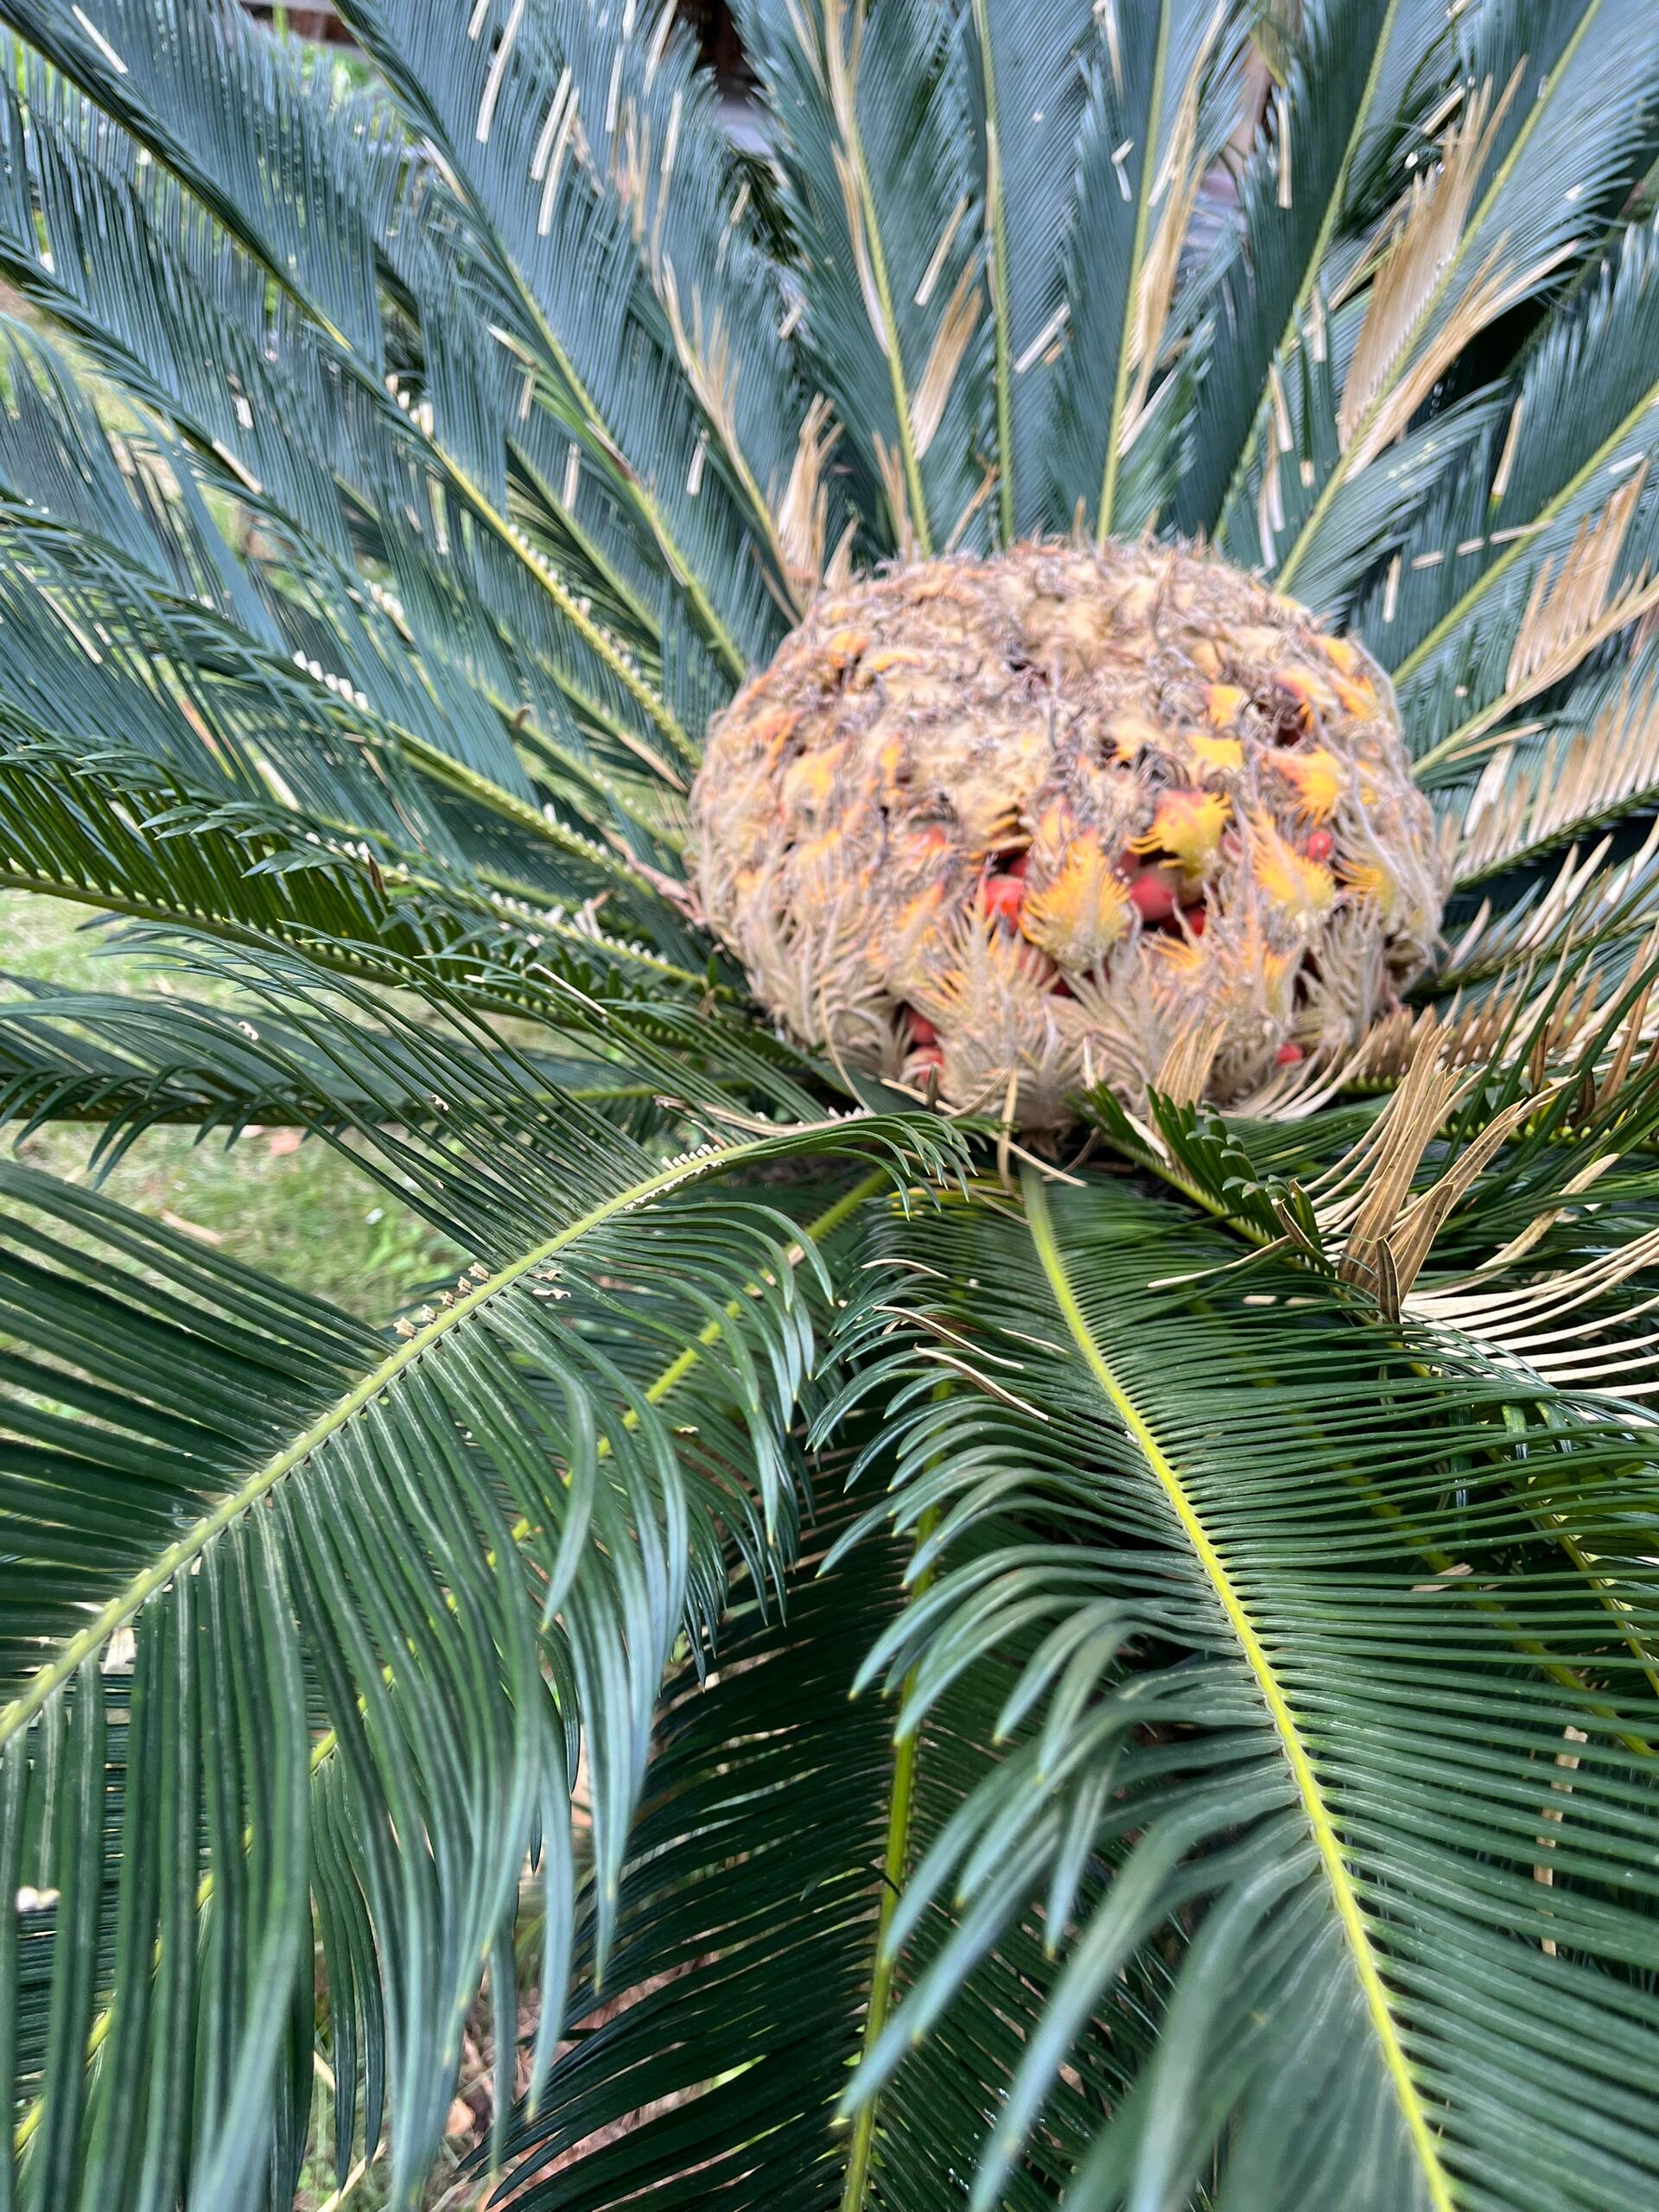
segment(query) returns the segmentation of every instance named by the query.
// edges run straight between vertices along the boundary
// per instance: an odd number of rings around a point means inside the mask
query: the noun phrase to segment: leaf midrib
[[[859,2062],[866,2061],[880,2042],[893,2008],[894,1961],[887,1953],[888,1940],[909,1868],[921,1733],[912,1728],[899,1738],[895,1746],[879,1904],[873,1939],[868,1998]],[[840,2212],[868,2212],[880,2096],[870,2096],[854,2111]],[[922,1515],[916,1531],[915,1556],[921,1556],[937,1525],[937,1509],[930,1507]],[[907,1601],[915,1605],[925,1595],[935,1577],[931,1560],[917,1574]],[[900,1715],[914,1692],[919,1674],[919,1660],[906,1674],[899,1697]],[[950,1384],[941,1384],[934,1395],[948,1395]]]
[[[1138,318],[1140,287],[1143,280],[1147,233],[1161,146],[1162,118],[1173,0],[1158,0],[1159,21],[1141,169],[1138,185],[1128,280],[1126,287],[1112,402],[1107,425],[1107,442],[1096,534],[1097,543],[1103,543],[1111,532],[1122,459],[1120,446]]]
[[[836,118],[836,128],[847,153],[864,226],[865,241],[883,328],[878,335],[886,357],[906,495],[912,509],[911,519],[918,549],[924,560],[932,558],[932,538],[920,463],[915,445],[910,397],[898,323],[874,192],[856,119],[856,39],[851,57],[841,47],[829,67],[841,67],[847,75],[848,114],[845,131]],[[842,10],[838,5],[826,16],[825,38],[842,41]],[[902,518],[894,517],[896,535]]]
[[[1111,1369],[1089,1326],[1059,1249],[1041,1177],[1027,1169],[1022,1179],[1028,1229],[1047,1284],[1077,1348],[1167,1499],[1236,1637],[1272,1719],[1325,1872],[1332,1901],[1346,1939],[1383,2062],[1418,2159],[1433,2212],[1455,2212],[1455,2203],[1425,2107],[1395,2022],[1388,1991],[1338,1831],[1287,1694],[1245,1605],[1180,1478],[1140,1409]]]
[[[1011,380],[1011,310],[1007,277],[1007,235],[1001,153],[999,111],[987,0],[973,0],[973,17],[984,86],[986,144],[986,193],[989,252],[988,276],[994,321],[995,397],[999,467],[998,501],[1004,542],[1011,547],[1016,537],[1014,435]]]

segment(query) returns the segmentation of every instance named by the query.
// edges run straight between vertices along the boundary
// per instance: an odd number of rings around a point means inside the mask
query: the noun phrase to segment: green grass
[[[198,1142],[188,1129],[163,1128],[141,1136],[100,1185],[112,1197],[153,1217],[164,1216],[222,1251],[375,1321],[384,1320],[429,1280],[452,1273],[457,1255],[416,1217],[391,1199],[337,1152],[315,1138],[293,1149],[290,1131],[248,1134],[227,1147],[222,1134]],[[153,964],[123,957],[88,910],[23,893],[0,893],[0,969],[67,989],[111,991],[155,990],[159,981]],[[16,1158],[67,1180],[86,1181],[96,1131],[62,1124],[36,1131],[13,1146]],[[190,995],[211,996],[193,976]]]

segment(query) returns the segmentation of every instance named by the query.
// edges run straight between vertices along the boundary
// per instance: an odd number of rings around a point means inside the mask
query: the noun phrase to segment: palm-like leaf
[[[1224,1287],[1204,1277],[1230,1255],[1146,1201],[1101,1192],[1053,1201],[1029,1186],[1023,1225],[966,1215],[903,1245],[892,1296],[917,1314],[911,1357],[924,1376],[949,1324],[994,1395],[925,1401],[903,1423],[901,1520],[938,1522],[918,1551],[933,1584],[877,1646],[871,1664],[910,1677],[911,1713],[1002,1641],[1045,1630],[1001,1715],[1042,1721],[1029,1746],[980,1785],[914,1878],[887,1940],[897,1951],[922,1912],[950,1898],[962,1914],[961,1963],[1034,1891],[1077,1918],[1064,1974],[1005,2104],[977,2202],[988,2204],[1078,2037],[1087,2045],[1122,1965],[1189,1935],[1157,2055],[1084,2155],[1077,2187],[1098,2202],[1181,2203],[1219,2144],[1224,2202],[1498,2203],[1497,2179],[1523,2141],[1561,2204],[1651,2190],[1651,2145],[1608,2122],[1652,2061],[1648,1884],[1630,1854],[1652,1822],[1652,1686],[1645,1660],[1650,1570],[1608,1543],[1610,1514],[1650,1512],[1638,1434],[1613,1407],[1598,1416],[1437,1342],[1295,1304],[1297,1275],[1265,1262]],[[952,1566],[950,1543],[989,1498],[1052,1534]],[[860,2079],[868,2098],[953,1977],[913,1991]],[[1078,1834],[1124,1840],[1117,1879],[1092,1909],[1074,1897]],[[1540,2126],[1538,2066],[1548,2042],[1558,2094]],[[1588,1551],[1592,1581],[1560,1570]]]
[[[586,1708],[601,1885],[612,1884],[663,1663],[681,1626],[702,1634],[716,1611],[728,1535],[762,1566],[796,1513],[774,1442],[802,1382],[809,1338],[785,1224],[747,1209],[683,1211],[675,1200],[720,1164],[755,1166],[811,1138],[783,1135],[661,1164],[525,1068],[518,1080],[410,1032],[386,1042],[305,1020],[310,1050],[364,1083],[372,1112],[340,1106],[367,1133],[405,1110],[410,1076],[427,1087],[434,1134],[381,1138],[383,1174],[480,1256],[399,1341],[194,1251],[185,1239],[13,1170],[7,1307],[17,1508],[35,1499],[35,1536],[10,1569],[4,1736],[26,1878],[60,1894],[48,2042],[18,2054],[22,2086],[41,2094],[32,2175],[49,2203],[86,2187],[88,2143],[118,2201],[156,2158],[161,2187],[222,2202],[253,2187],[268,2114],[295,2087],[275,2069],[304,1949],[308,1718],[330,1728],[308,1760],[340,1762],[334,1811],[368,1856],[323,1871],[393,1973],[383,1993],[399,2171],[412,2177],[432,2152],[479,1958],[498,1933],[533,1826],[563,1825],[578,1711]],[[125,1855],[106,1904],[95,1878],[105,1815],[103,1674],[112,1636],[130,1638],[140,1714],[169,1714],[167,1746],[130,1735],[129,1758],[181,1761],[179,1789],[209,1817],[200,1847],[187,1813],[173,1848],[212,1890],[216,1966],[155,2018],[140,1985],[118,1992],[87,2116],[74,2053],[92,2030],[96,1951],[109,1914],[117,1946],[189,1951],[194,1937],[158,1899],[147,1854]],[[637,1367],[690,1338],[702,1349],[677,1386],[697,1415],[696,1447],[677,1446]],[[198,2036],[226,2056],[191,2144],[155,2147],[176,2120],[177,2071]],[[56,1807],[63,1758],[88,1763],[79,1807]],[[304,1061],[264,1039],[276,1079],[304,1080]],[[63,1243],[54,1218],[100,1239],[90,1255]],[[538,1619],[561,1699],[537,1671]],[[607,1313],[632,1322],[626,1344],[609,1346]],[[65,1409],[97,1414],[97,1430],[76,1431]]]
[[[402,1334],[383,1332],[74,1186],[5,1170],[0,1671],[1,2069],[15,2126],[0,2205],[286,2204],[311,2124],[314,1939],[322,1951],[339,2176],[387,2145],[395,2200],[417,2200],[486,1963],[509,2082],[512,1911],[525,1865],[543,1869],[546,1937],[529,2106],[497,2130],[536,2204],[1086,2205],[1452,2211],[1658,2202],[1653,1396],[1656,766],[1656,246],[1630,219],[1659,137],[1659,31],[1646,0],[1306,0],[1298,10],[1113,0],[747,0],[738,13],[767,109],[770,228],[672,12],[564,0],[345,0],[363,65],[340,73],[219,0],[1,0],[0,271],[27,311],[0,327],[0,883],[100,907],[234,1003],[28,991],[0,1010],[0,1100],[19,1128],[73,1119],[105,1160],[161,1119],[217,1131],[280,1118],[334,1146],[476,1259]],[[877,561],[1071,531],[1200,532],[1360,635],[1389,671],[1458,880],[1440,967],[1344,1067],[1287,1071],[1254,1123],[1208,1115],[1179,1055],[1143,1115],[1085,1101],[1103,1150],[1058,1190],[772,1033],[679,885],[704,724],[823,585]],[[746,1579],[714,1685],[697,1688],[735,1570]],[[582,1758],[593,1860],[579,1875],[569,1804]]]
[[[717,1681],[703,1691],[690,1669],[666,1686],[647,1804],[624,1874],[608,2000],[571,2025],[575,2046],[557,2069],[543,2109],[512,2145],[528,2206],[601,2208],[628,2202],[643,2187],[655,2204],[816,2208],[850,2200],[897,2207],[952,2202],[969,2174],[965,2152],[983,2131],[982,2094],[1011,2081],[1055,1977],[1038,1915],[1015,1916],[963,1982],[923,2058],[893,2086],[878,2133],[869,2114],[836,2130],[830,2125],[849,2067],[896,1993],[877,1952],[906,1870],[999,1764],[988,1739],[1018,1668],[1001,1655],[946,1695],[900,1747],[878,1701],[847,1702],[865,1654],[904,1612],[906,1545],[872,1541],[821,1580],[826,1548],[849,1517],[842,1504],[817,1523],[781,1622],[748,1605],[723,1632]],[[1114,2045],[1088,2054],[1051,2109],[1045,2165],[1015,2183],[1009,2203],[1039,2207],[1104,2098],[1121,2093],[1145,2039],[1145,1993],[1127,1990],[1113,2009]],[[934,1908],[912,1947],[898,1988],[944,1940],[951,1916]],[[569,2151],[602,2129],[612,2139],[577,2164]],[[1094,1866],[1084,1884],[1092,1898],[1103,1870]]]

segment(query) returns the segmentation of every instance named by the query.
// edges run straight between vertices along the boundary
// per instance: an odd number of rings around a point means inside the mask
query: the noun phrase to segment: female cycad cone
[[[1097,1082],[1138,1097],[1179,1037],[1199,1035],[1211,1061],[1207,1096],[1240,1103],[1287,1066],[1351,1048],[1425,962],[1438,932],[1443,887],[1428,805],[1413,784],[1386,680],[1363,651],[1240,572],[1186,552],[1110,544],[1021,547],[998,559],[919,564],[824,598],[713,727],[693,799],[698,887],[709,924],[746,969],[758,995],[801,1040],[845,1063],[1039,1129],[1064,1125],[1077,1092]]]

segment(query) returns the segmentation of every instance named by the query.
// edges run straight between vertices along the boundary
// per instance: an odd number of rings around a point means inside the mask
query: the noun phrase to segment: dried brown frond
[[[1432,1025],[1424,1029],[1405,1078],[1351,1159],[1345,1188],[1338,1182],[1315,1211],[1325,1233],[1347,1231],[1339,1273],[1344,1280],[1376,1286],[1382,1253],[1409,1196],[1412,1183],[1424,1154],[1470,1078],[1444,1064],[1438,1033]]]
[[[1177,1105],[1195,1104],[1203,1098],[1225,1034],[1224,1024],[1211,1019],[1180,1031],[1165,1054],[1154,1078],[1154,1089]]]
[[[1408,1294],[1443,1224],[1512,1134],[1553,1095],[1547,1091],[1518,1098],[1493,1118],[1459,1154],[1444,1175],[1406,1206],[1389,1232],[1387,1240],[1399,1295]]]
[[[1413,1294],[1408,1309],[1413,1319],[1455,1331],[1479,1344],[1488,1356],[1568,1392],[1611,1393],[1629,1400],[1659,1395],[1659,1329],[1637,1327],[1659,1309],[1659,1293],[1609,1312],[1608,1300],[1628,1281],[1659,1263],[1659,1230],[1650,1230],[1573,1268],[1507,1287],[1493,1278],[1531,1245],[1520,1240],[1474,1275]],[[1582,1195],[1611,1161],[1595,1161],[1575,1181],[1574,1195]]]
[[[920,555],[917,518],[912,512],[902,454],[889,447],[879,431],[873,434],[874,456],[900,561],[906,564],[915,562]]]
[[[1499,239],[1457,293],[1437,324],[1448,276],[1465,244],[1475,191],[1527,66],[1523,60],[1494,105],[1490,81],[1463,102],[1462,114],[1446,133],[1438,165],[1418,171],[1377,268],[1338,407],[1338,432],[1351,474],[1357,474],[1398,438],[1446,372],[1478,334],[1530,295],[1546,275],[1579,250],[1579,240],[1570,239],[1523,270],[1505,258],[1506,239]]]
[[[1510,657],[1502,694],[1434,747],[1434,760],[1451,762],[1479,745],[1485,734],[1528,701],[1567,678],[1600,645],[1621,629],[1659,608],[1659,580],[1643,572],[1616,585],[1616,569],[1648,470],[1645,461],[1609,500],[1599,517],[1585,518],[1559,566],[1541,564]]]
[[[1475,191],[1505,112],[1519,85],[1522,63],[1494,107],[1490,81],[1470,96],[1442,140],[1439,163],[1416,171],[1387,252],[1374,279],[1359,336],[1343,388],[1338,418],[1338,436],[1344,449],[1350,447],[1389,386],[1396,365],[1417,334],[1463,238]]]
[[[919,460],[928,451],[941,423],[954,382],[978,321],[982,303],[976,266],[971,263],[965,268],[941,318],[925,368],[912,402],[912,423],[916,453]]]
[[[976,516],[991,496],[998,483],[1000,472],[995,461],[987,461],[981,480],[951,526],[944,550],[948,555],[955,553]]]
[[[693,289],[691,325],[688,330],[682,311],[677,283],[672,264],[659,257],[658,286],[680,360],[700,407],[724,443],[734,455],[740,454],[735,416],[738,370],[720,309],[706,323],[700,295]]]
[[[1546,893],[1519,916],[1494,912],[1486,900],[1440,965],[1439,980],[1448,987],[1463,987],[1522,963],[1557,960],[1606,931],[1610,919],[1630,899],[1632,928],[1644,909],[1644,875],[1659,852],[1659,819],[1656,821],[1640,848],[1610,868],[1604,866],[1611,845],[1611,836],[1603,836],[1584,855],[1577,845],[1567,849]]]
[[[1441,1228],[1510,1137],[1561,1089],[1561,1078],[1529,1090],[1491,1118],[1427,1189],[1413,1193],[1412,1185],[1427,1150],[1453,1109],[1479,1077],[1463,1060],[1456,1037],[1442,1032],[1431,1015],[1419,1026],[1403,1080],[1382,1116],[1346,1157],[1307,1185],[1320,1230],[1327,1241],[1343,1236],[1338,1278],[1368,1288],[1393,1319],[1402,1312]],[[1542,1234],[1546,1221],[1536,1227],[1534,1239],[1516,1241],[1516,1252]]]
[[[826,397],[816,395],[801,423],[787,485],[775,509],[776,529],[791,582],[804,601],[824,580],[828,512],[827,463],[842,433]]]
[[[1639,686],[1628,673],[1619,691],[1590,725],[1564,742],[1525,754],[1513,740],[1494,751],[1470,794],[1461,820],[1452,880],[1459,885],[1471,883],[1543,847],[1560,841],[1659,793],[1659,676]]]
[[[1201,39],[1175,111],[1164,154],[1153,183],[1151,204],[1158,212],[1142,260],[1135,296],[1131,381],[1120,427],[1120,450],[1127,451],[1133,442],[1153,384],[1174,296],[1176,277],[1208,159],[1198,135],[1200,96],[1209,59],[1225,21],[1225,7],[1217,6]]]
[[[1601,630],[1609,611],[1640,585],[1633,580],[1618,594],[1613,590],[1615,571],[1648,471],[1644,458],[1606,504],[1599,518],[1584,520],[1558,570],[1540,567],[1504,677],[1506,700],[1535,695],[1574,667],[1588,648],[1580,641]],[[1634,620],[1634,610],[1621,620]]]
[[[1579,242],[1571,241],[1540,261],[1518,272],[1500,264],[1497,248],[1476,275],[1453,309],[1425,343],[1408,369],[1361,419],[1345,448],[1351,474],[1357,474],[1404,433],[1411,419],[1452,364],[1463,355],[1478,335],[1532,293],[1544,276],[1572,255]]]
[[[1455,996],[1441,1008],[1414,1015],[1402,1011],[1378,1023],[1357,1054],[1351,1079],[1371,1084],[1397,1084],[1409,1070],[1426,1028],[1436,1030],[1442,1059],[1446,1067],[1492,1070],[1526,1065],[1536,1087],[1570,1069],[1592,1086],[1586,1104],[1605,1112],[1625,1085],[1644,1080],[1659,1054],[1659,1009],[1654,1006],[1652,984],[1640,989],[1610,1033],[1609,1013],[1629,988],[1628,976],[1604,976],[1591,969],[1573,987],[1561,987],[1561,957],[1542,972],[1534,962],[1517,970],[1504,985],[1468,1006]],[[1655,928],[1637,950],[1628,974],[1642,976],[1659,960],[1659,928]]]

